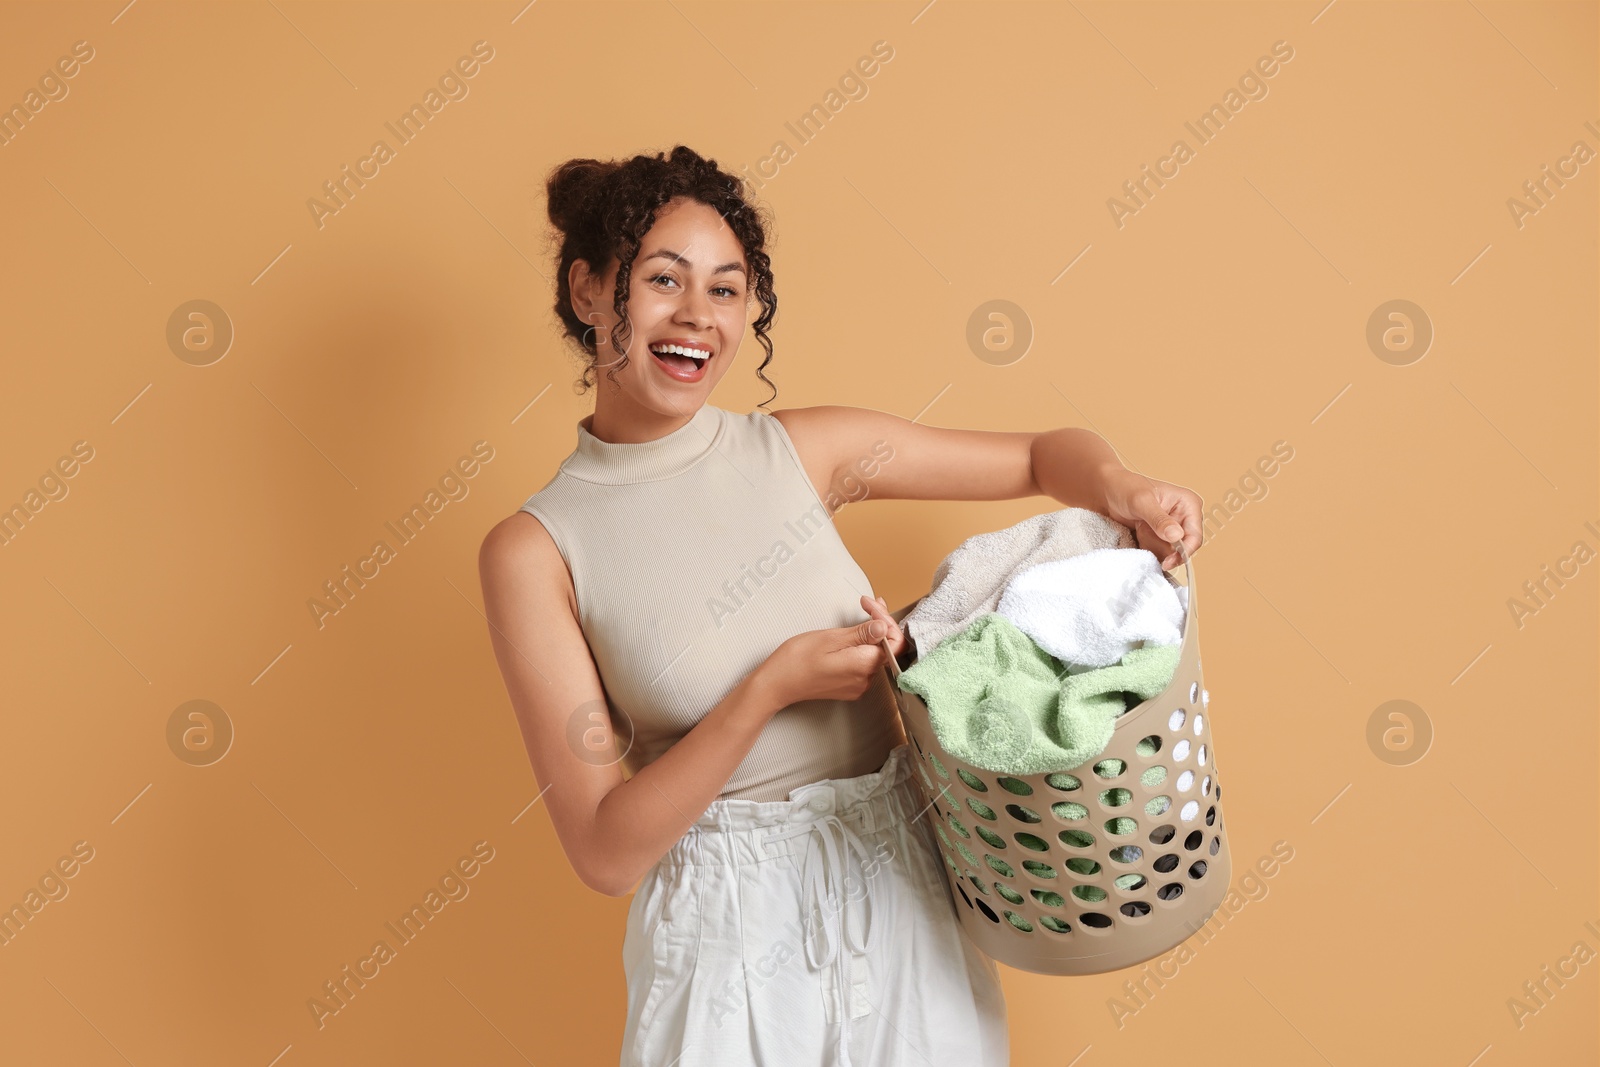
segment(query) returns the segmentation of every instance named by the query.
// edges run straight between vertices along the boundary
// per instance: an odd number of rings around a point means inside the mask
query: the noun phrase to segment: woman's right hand
[[[758,668],[769,691],[781,707],[809,699],[853,700],[862,696],[871,685],[873,675],[887,665],[887,655],[881,642],[888,634],[892,645],[900,630],[891,619],[871,618],[852,626],[803,632],[784,641]]]

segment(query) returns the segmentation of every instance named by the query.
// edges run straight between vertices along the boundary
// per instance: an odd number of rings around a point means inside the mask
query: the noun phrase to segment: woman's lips
[[[710,354],[696,367],[688,357],[671,354],[657,354],[652,350],[651,354],[658,366],[673,379],[688,383],[698,382],[703,379],[709,366]]]

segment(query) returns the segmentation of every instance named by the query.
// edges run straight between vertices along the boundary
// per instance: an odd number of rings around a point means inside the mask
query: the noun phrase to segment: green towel
[[[1115,720],[1131,707],[1162,692],[1175,674],[1181,645],[1146,646],[1130,650],[1118,664],[1074,674],[1007,619],[993,612],[984,614],[959,633],[945,640],[899,675],[898,686],[923,698],[940,745],[954,758],[995,773],[1036,774],[1073,769],[1102,752],[1113,735]]]

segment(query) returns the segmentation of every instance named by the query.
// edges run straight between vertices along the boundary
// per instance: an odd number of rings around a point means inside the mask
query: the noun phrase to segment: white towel
[[[1036,564],[1067,558],[1101,548],[1128,548],[1137,544],[1133,531],[1099,512],[1081,508],[1067,508],[1034,516],[1007,528],[969,537],[944,559],[935,573],[931,590],[902,620],[903,629],[914,639],[919,659],[950,636],[964,630],[980,615],[995,611],[1004,587],[1015,574]]]
[[[1053,656],[1074,668],[1069,673],[1114,665],[1141,642],[1153,645],[1181,644],[1187,604],[1187,587],[1175,585],[1162,571],[1154,552],[1137,548],[1101,548],[1064,559],[1037,564],[1015,574],[1004,589],[996,610]]]

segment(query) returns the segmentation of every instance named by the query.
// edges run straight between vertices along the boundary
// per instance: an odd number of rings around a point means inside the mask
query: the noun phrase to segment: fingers
[[[860,599],[863,609],[868,613],[872,620],[881,621],[884,627],[880,633],[878,640],[886,636],[892,645],[897,647],[901,637],[901,628],[887,608],[881,597],[875,600],[862,595]]]

